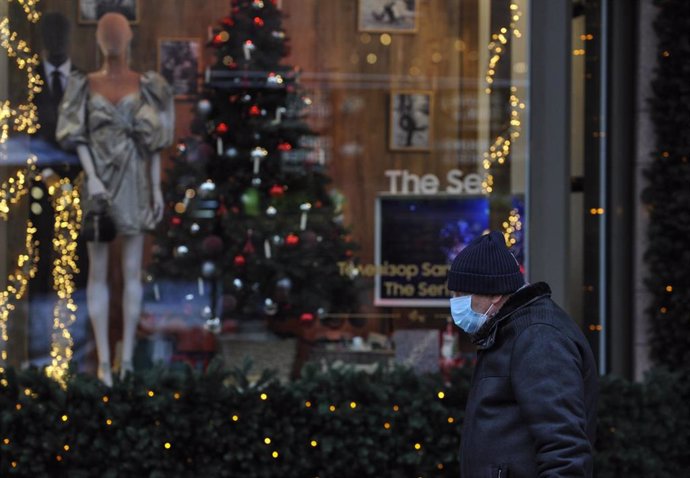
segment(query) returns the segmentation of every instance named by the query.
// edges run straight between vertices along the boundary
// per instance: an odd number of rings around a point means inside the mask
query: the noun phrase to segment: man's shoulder
[[[553,334],[558,335],[564,335],[579,339],[584,337],[578,326],[572,318],[547,295],[536,300],[515,313],[509,325],[514,331],[516,337],[520,335],[529,328],[534,327],[541,329],[542,333],[549,335]]]

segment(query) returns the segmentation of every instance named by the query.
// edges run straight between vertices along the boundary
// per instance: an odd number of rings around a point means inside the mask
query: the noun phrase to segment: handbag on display
[[[91,207],[84,216],[81,233],[81,237],[88,242],[110,242],[114,240],[117,233],[115,224],[112,217],[110,203],[106,196],[100,195],[93,198]]]

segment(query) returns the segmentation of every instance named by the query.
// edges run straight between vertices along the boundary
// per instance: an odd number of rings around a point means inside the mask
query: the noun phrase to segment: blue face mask
[[[477,332],[486,321],[488,318],[488,313],[491,307],[484,314],[480,314],[472,310],[471,303],[472,295],[465,295],[465,296],[450,298],[450,304],[451,314],[455,324],[468,334],[473,334]]]

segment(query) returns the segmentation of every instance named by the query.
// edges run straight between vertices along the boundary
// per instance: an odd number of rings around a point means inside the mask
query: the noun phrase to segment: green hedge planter
[[[214,365],[204,375],[185,370],[156,369],[135,376],[108,389],[89,376],[72,376],[65,391],[38,370],[6,373],[7,386],[0,386],[0,476],[27,477],[281,477],[459,477],[458,454],[461,427],[471,370],[460,369],[447,386],[440,375],[419,376],[403,368],[368,375],[347,369],[305,370],[302,379],[283,385],[266,374],[258,384],[250,385],[246,380],[247,370],[229,373]],[[641,385],[610,377],[602,380],[597,469],[598,477],[651,477],[686,476],[690,438],[690,381],[687,374],[656,371]]]

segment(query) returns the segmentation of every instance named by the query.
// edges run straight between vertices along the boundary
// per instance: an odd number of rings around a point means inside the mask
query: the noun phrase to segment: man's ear
[[[501,302],[505,296],[503,295],[494,295],[496,296],[491,296],[491,302],[494,306]]]

